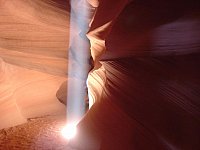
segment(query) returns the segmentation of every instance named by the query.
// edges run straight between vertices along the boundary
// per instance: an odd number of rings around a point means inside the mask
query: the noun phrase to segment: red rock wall
[[[15,1],[0,0],[0,108],[1,112],[0,117],[0,129],[21,124],[26,122],[27,118],[36,117],[47,115],[65,114],[65,107],[56,99],[56,93],[60,85],[66,80],[67,72],[68,55],[69,31],[69,1],[37,0],[13,0]]]
[[[80,132],[79,138],[70,143],[75,147],[87,147],[87,149],[97,149],[108,150],[112,149],[121,150],[159,150],[172,149],[195,150],[199,149],[200,115],[200,105],[199,100],[200,88],[199,84],[200,80],[199,62],[200,42],[200,21],[199,2],[193,1],[133,1],[131,2],[122,0],[114,1],[98,0],[100,1],[89,1],[93,6],[97,7],[94,15],[88,35],[91,45],[91,52],[94,59],[96,68],[90,73],[88,82],[91,102],[95,102],[84,118],[79,124]],[[103,66],[99,69],[100,64]]]

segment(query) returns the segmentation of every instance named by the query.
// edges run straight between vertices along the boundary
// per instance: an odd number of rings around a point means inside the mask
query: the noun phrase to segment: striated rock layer
[[[26,122],[26,119],[29,118],[48,115],[53,115],[65,113],[65,107],[57,101],[56,95],[56,91],[57,91],[60,85],[65,79],[64,77],[55,76],[43,73],[36,71],[30,70],[12,65],[6,63],[1,60],[0,65],[1,66],[0,71],[1,72],[0,77],[1,86],[0,87],[0,101],[1,103],[0,108],[1,112],[0,119],[1,120],[0,127],[1,129],[7,127],[8,127]]]
[[[200,105],[199,101],[200,95],[200,72],[199,68],[200,62],[200,4],[196,1],[171,1],[157,0],[153,1],[109,0],[89,0],[92,6],[96,7],[94,15],[90,25],[90,29],[87,35],[90,40],[91,48],[91,53],[95,63],[95,67],[89,74],[88,80],[91,108],[79,124],[80,132],[77,138],[70,142],[71,146],[78,149],[127,150],[191,150],[191,149],[198,150],[200,146],[199,142],[200,138],[199,134],[200,130]]]
[[[14,1],[0,0],[0,108],[1,112],[0,117],[0,129],[24,123],[29,118],[50,115],[56,115],[60,114],[65,115],[65,106],[58,101],[56,97],[56,93],[60,86],[66,79],[68,73],[67,70],[68,58],[69,28],[69,1],[41,0],[20,0]]]
[[[44,72],[63,76],[67,74],[67,58],[68,54],[67,52],[69,40],[69,4],[63,8],[58,6],[65,6],[62,4],[55,1],[50,0],[46,1],[36,0],[29,0],[9,1],[1,0],[0,4],[0,56],[5,61],[12,64],[24,67],[29,69],[33,69]]]

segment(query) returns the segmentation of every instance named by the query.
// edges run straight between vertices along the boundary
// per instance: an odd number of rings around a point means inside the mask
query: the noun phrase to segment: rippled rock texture
[[[177,0],[141,0],[87,0],[91,5],[86,7],[81,5],[84,0],[74,0],[72,10],[81,14],[80,7],[88,8],[92,18],[79,18],[85,21],[85,25],[89,25],[89,29],[85,37],[86,31],[81,28],[80,24],[76,25],[76,34],[69,45],[69,7],[64,7],[66,2],[62,1],[42,0],[27,0],[11,1],[1,0],[0,29],[0,44],[1,70],[0,103],[0,108],[6,115],[0,115],[0,120],[5,120],[1,124],[1,128],[23,123],[27,118],[58,113],[63,114],[65,110],[64,105],[58,102],[56,96],[64,103],[66,99],[67,82],[71,77],[80,78],[77,72],[67,73],[67,64],[75,68],[82,68],[77,65],[78,60],[76,56],[80,49],[77,40],[81,38],[82,47],[88,47],[87,43],[90,42],[91,55],[94,61],[94,68],[89,73],[87,82],[89,97],[89,109],[78,125],[79,132],[76,138],[69,142],[69,146],[74,149],[93,150],[194,150],[200,149],[200,101],[200,72],[199,68],[200,62],[200,3],[195,0],[187,0],[183,1]],[[66,52],[70,44],[70,63]],[[86,54],[81,57],[88,59]],[[89,53],[89,47],[85,54]]]
[[[56,114],[65,114],[65,107],[56,99],[56,93],[62,83],[66,80],[67,74],[68,55],[69,31],[69,5],[68,1],[38,0],[21,0],[11,1],[1,0],[0,3],[0,108],[1,112],[0,117],[0,129],[12,126],[26,122],[27,118]]]
[[[200,6],[198,1],[181,1],[177,0],[173,1],[157,0],[143,1],[137,0],[133,1],[127,0],[89,0],[92,6],[96,7],[87,37],[90,39],[91,51],[95,64],[95,68],[89,73],[88,84],[90,96],[91,108],[79,124],[81,132],[79,136],[70,143],[78,149],[85,146],[86,149],[119,150],[180,150],[199,150],[200,133],[200,105],[199,101],[200,95],[200,72],[199,67],[200,59]]]

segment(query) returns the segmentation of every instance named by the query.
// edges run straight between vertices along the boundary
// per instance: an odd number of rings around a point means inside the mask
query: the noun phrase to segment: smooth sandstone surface
[[[64,105],[57,100],[56,93],[60,86],[66,79],[68,73],[67,70],[68,58],[69,30],[69,5],[67,1],[59,1],[23,0],[11,1],[1,0],[0,3],[0,76],[0,108],[1,112],[0,117],[0,128],[6,128],[26,122],[27,118],[32,118],[49,115],[64,115],[66,111]]]
[[[69,9],[69,5],[60,4],[55,1],[25,0],[13,1],[9,1],[1,0],[0,3],[0,34],[0,57],[5,61],[12,64],[24,67],[29,69],[33,69],[44,72],[63,76],[67,74],[67,61],[68,53],[67,53],[69,41]],[[63,8],[58,7],[61,6],[66,6]]]
[[[12,65],[6,63],[1,60],[1,70],[0,68],[1,73],[0,80],[1,78],[0,95],[0,101],[1,103],[0,108],[2,112],[0,118],[2,121],[0,125],[0,129],[20,124],[26,122],[26,118],[31,118],[48,115],[53,115],[65,113],[65,108],[62,104],[58,102],[56,96],[56,92],[63,81],[64,82],[67,78],[47,74],[32,70],[30,70]]]

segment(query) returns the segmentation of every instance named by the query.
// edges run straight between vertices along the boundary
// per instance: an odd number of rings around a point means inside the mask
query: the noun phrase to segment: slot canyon
[[[200,150],[200,1],[194,0],[70,0],[0,0],[0,150],[136,150]],[[77,123],[77,135],[71,139],[66,139],[62,136],[61,132],[68,119],[75,118],[78,113],[80,117]],[[76,96],[78,100],[72,98],[68,95]],[[73,114],[75,110],[77,114]]]

